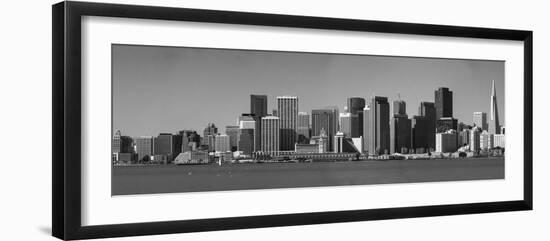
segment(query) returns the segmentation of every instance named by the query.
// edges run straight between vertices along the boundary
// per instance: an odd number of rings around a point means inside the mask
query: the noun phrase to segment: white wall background
[[[340,0],[334,1],[296,0],[261,1],[245,0],[171,0],[143,0],[123,1],[109,1],[110,2],[179,6],[195,8],[321,16],[378,20],[534,30],[534,193],[535,211],[377,221],[243,230],[122,238],[116,240],[217,240],[295,240],[299,239],[316,240],[367,240],[549,240],[550,198],[550,175],[546,175],[550,165],[543,153],[546,146],[544,136],[548,134],[544,120],[550,119],[550,113],[545,106],[548,101],[544,98],[549,86],[550,30],[549,6],[543,1],[480,1],[466,0],[449,3],[433,0],[400,1],[392,0],[362,1]],[[0,57],[1,61],[0,78],[0,136],[0,150],[3,157],[0,167],[0,240],[55,240],[49,234],[51,227],[51,5],[54,1],[9,1],[2,4],[1,18]]]

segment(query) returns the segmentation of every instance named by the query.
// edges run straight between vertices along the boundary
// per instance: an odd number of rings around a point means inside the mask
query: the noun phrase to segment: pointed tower
[[[498,111],[497,104],[497,99],[496,94],[495,83],[493,79],[492,84],[491,97],[490,116],[489,129],[489,133],[494,134],[500,134],[500,127]]]

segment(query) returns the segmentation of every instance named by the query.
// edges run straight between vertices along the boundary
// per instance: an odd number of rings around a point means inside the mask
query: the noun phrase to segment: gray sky
[[[492,61],[440,59],[353,55],[256,51],[146,46],[113,45],[112,52],[113,80],[113,131],[121,130],[122,134],[131,136],[156,135],[161,132],[173,133],[183,129],[193,129],[201,133],[209,122],[214,122],[223,133],[226,125],[235,125],[239,114],[250,112],[250,94],[268,94],[268,112],[275,108],[276,96],[289,95],[299,97],[299,111],[311,112],[311,109],[337,105],[343,111],[347,98],[353,96],[368,98],[374,95],[390,97],[390,101],[397,98],[398,92],[406,102],[408,116],[416,115],[420,101],[434,102],[434,90],[440,87],[448,87],[453,93],[453,116],[463,123],[471,124],[473,111],[490,112],[491,80],[495,80],[500,121],[504,126],[504,61]]]

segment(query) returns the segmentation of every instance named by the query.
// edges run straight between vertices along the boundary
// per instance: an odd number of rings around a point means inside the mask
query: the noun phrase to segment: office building
[[[354,137],[352,138],[363,136],[363,117],[364,119],[363,112],[366,103],[364,98],[356,97],[352,97],[347,99],[347,105],[348,111],[350,114],[351,121],[350,122],[350,135],[346,135],[349,137]]]
[[[495,83],[493,79],[492,84],[490,106],[491,110],[490,114],[489,133],[494,134],[501,134],[500,129],[499,115],[497,101]]]
[[[260,118],[268,115],[267,105],[268,101],[266,95],[250,95],[250,113]]]
[[[488,150],[493,148],[494,146],[494,134],[490,133],[486,131],[483,131],[480,135],[480,149],[483,150]]]
[[[171,162],[175,156],[181,152],[181,142],[176,141],[178,140],[177,136],[170,133],[161,133],[155,138],[154,139],[154,154],[157,155],[161,156],[165,156],[169,163],[170,162]]]
[[[458,133],[458,143],[459,147],[470,145],[470,131],[469,129],[465,129],[459,132]]]
[[[321,136],[321,131],[322,129],[328,139],[327,147],[328,147],[327,151],[332,151],[332,142],[335,135],[338,129],[338,109],[334,107],[328,107],[328,108],[312,110],[311,114],[311,118],[312,136],[317,136],[317,137]]]
[[[230,140],[230,136],[229,136],[225,134],[219,134],[215,136],[215,151],[218,152],[230,152],[231,150]]]
[[[436,136],[436,152],[448,153],[451,152],[456,152],[458,148],[457,142],[458,138],[458,136],[455,130],[448,130],[447,132],[443,133],[437,133]]]
[[[444,117],[437,120],[436,121],[436,133],[444,133],[450,130],[458,131],[458,120],[454,118],[450,117]]]
[[[137,155],[138,161],[139,162],[149,162],[151,158],[154,154],[154,150],[153,137],[147,136],[141,136],[143,137],[138,137],[134,138],[135,144],[135,150]]]
[[[436,111],[435,104],[432,102],[421,102],[419,108],[419,115],[425,117],[425,121],[427,122],[426,131],[426,138],[427,146],[425,146],[427,152],[430,148],[431,150],[435,150],[435,144],[436,122]]]
[[[255,116],[254,114],[244,113],[239,117],[238,121],[240,130],[241,129],[253,129],[254,131],[254,144],[253,151],[258,151],[260,150],[261,140],[261,117]]]
[[[361,137],[351,138],[353,143],[356,148],[360,153],[364,153],[365,151],[365,149],[363,145],[364,145],[364,139],[361,135]]]
[[[389,154],[390,150],[390,130],[389,123],[390,125],[389,117],[390,113],[388,99],[384,97],[377,96],[372,98],[364,110],[364,133],[365,147],[369,155],[374,155]]]
[[[347,112],[345,112],[339,114],[339,120],[340,126],[339,131],[343,133],[345,136],[350,137],[351,137],[352,133],[351,134],[352,122],[351,113]]]
[[[280,121],[279,117],[273,116],[262,117],[261,124],[261,150],[264,154],[271,155],[277,155],[280,150]]]
[[[390,153],[400,153],[405,154],[409,153],[409,149],[411,148],[411,133],[412,135],[411,126],[411,121],[406,114],[394,114],[391,121],[390,126]]]
[[[230,142],[229,143],[231,152],[232,151],[237,151],[238,145],[239,126],[235,126],[231,125],[232,126],[226,126],[226,135],[230,136],[229,137]]]
[[[431,121],[424,116],[413,116],[411,120],[411,146],[414,153],[425,153],[430,150],[430,146],[429,139],[428,135],[429,135],[433,132],[430,132],[431,128]]]
[[[394,101],[393,102],[393,115],[407,115],[406,110],[406,102],[402,100],[396,100]]]
[[[280,137],[280,151],[287,151],[294,150],[297,139],[297,127],[298,105],[298,98],[289,96],[278,96],[277,99],[277,109],[279,119]]]
[[[474,125],[479,127],[483,130],[487,130],[488,132],[487,114],[483,112],[474,112],[473,115],[473,121]]]
[[[218,134],[218,129],[215,125],[214,123],[209,123],[203,132],[203,143],[201,144],[208,146],[208,150],[211,151],[215,150],[214,149],[214,141],[213,143],[214,137],[212,137]]]
[[[479,151],[481,146],[480,143],[480,135],[482,131],[480,127],[475,127],[471,129],[470,134],[470,151],[475,151],[473,152]]]
[[[125,153],[133,153],[133,141],[131,137],[127,136],[122,136],[120,130],[117,130],[112,140],[112,154]]]
[[[310,129],[311,131],[310,124],[310,115],[306,112],[299,112],[298,115],[297,129],[298,139],[297,143],[305,144],[309,143],[310,135]]]
[[[250,155],[255,151],[254,144],[254,140],[255,136],[254,133],[254,129],[239,129],[238,146],[237,150],[242,152],[242,153],[246,155]]]
[[[438,88],[440,89],[435,90],[435,102],[436,116],[436,120],[446,117],[453,117],[453,92],[449,90],[450,89],[443,87]]]

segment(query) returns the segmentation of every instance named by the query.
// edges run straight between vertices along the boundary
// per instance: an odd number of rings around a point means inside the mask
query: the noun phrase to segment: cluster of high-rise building
[[[157,136],[130,137],[121,135],[120,130],[115,133],[112,144],[114,161],[118,163],[208,163],[214,158],[231,159],[237,156],[251,159],[283,156],[294,158],[330,159],[349,158],[361,155],[375,156],[398,153],[403,154],[467,151],[474,152],[498,147],[505,148],[504,128],[499,125],[495,88],[493,80],[490,103],[491,111],[489,121],[486,112],[473,112],[473,125],[465,125],[453,117],[453,93],[449,88],[441,87],[434,91],[434,102],[420,102],[417,114],[409,117],[406,102],[399,98],[390,102],[387,97],[374,96],[369,99],[358,97],[349,97],[343,112],[332,106],[312,110],[308,112],[299,112],[299,99],[295,96],[276,96],[276,108],[272,113],[268,113],[268,97],[264,95],[250,95],[250,112],[241,114],[234,125],[225,126],[225,133],[219,133],[218,127],[213,123],[208,123],[201,135],[194,130],[183,130],[176,133],[162,133]]]

